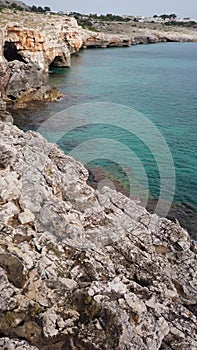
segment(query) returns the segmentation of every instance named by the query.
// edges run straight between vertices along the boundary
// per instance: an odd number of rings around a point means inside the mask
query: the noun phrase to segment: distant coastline
[[[0,14],[0,69],[1,83],[0,92],[3,100],[11,106],[23,108],[32,100],[37,100],[54,101],[62,95],[47,84],[49,67],[69,67],[71,64],[71,55],[77,53],[81,48],[112,47],[121,47],[142,44],[148,44],[160,42],[197,42],[197,32],[195,27],[187,28],[179,26],[165,26],[159,23],[143,23],[132,21],[118,21],[94,20],[94,26],[96,26],[96,31],[92,31],[84,28],[78,24],[75,18],[70,16],[53,14],[48,15],[40,13],[26,12],[23,16],[23,11],[19,11],[11,9],[3,9]]]

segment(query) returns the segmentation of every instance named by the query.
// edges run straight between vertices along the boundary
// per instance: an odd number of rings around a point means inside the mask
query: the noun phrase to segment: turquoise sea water
[[[63,94],[62,99],[56,103],[32,105],[28,110],[16,111],[15,120],[16,124],[23,129],[36,129],[49,117],[60,111],[71,107],[75,114],[75,118],[81,117],[81,104],[89,103],[99,121],[99,107],[95,104],[99,102],[106,103],[111,120],[113,120],[114,104],[118,105],[117,109],[120,113],[120,118],[127,119],[130,125],[129,113],[123,116],[124,110],[123,105],[137,112],[132,114],[132,118],[137,118],[139,113],[152,122],[156,129],[160,131],[168,146],[174,160],[176,175],[176,185],[174,202],[190,208],[193,213],[192,221],[193,231],[197,230],[195,215],[197,208],[197,43],[162,43],[161,44],[133,46],[128,48],[92,49],[80,51],[78,56],[73,57],[71,69],[58,68],[53,71],[49,78],[49,83],[59,89]],[[75,129],[60,138],[58,142],[66,153],[87,141],[95,139],[95,144],[99,138],[111,139],[133,151],[140,164],[146,173],[148,180],[148,185],[143,180],[143,175],[137,174],[138,169],[134,171],[129,163],[125,165],[137,176],[140,183],[140,191],[149,189],[149,198],[159,198],[161,176],[154,155],[148,148],[145,142],[139,140],[138,135],[132,134],[123,129],[108,125],[103,122],[99,125],[92,122],[90,116],[88,125]],[[98,160],[94,152],[93,165],[98,165],[109,170],[121,181],[126,183],[125,174],[121,169],[122,150],[114,143],[107,145],[103,143],[103,154],[98,152]],[[79,152],[79,159],[81,154],[90,152],[90,148],[87,143]],[[58,128],[58,122],[53,124],[52,134]],[[110,113],[110,103],[113,107]],[[190,222],[185,224],[189,228]],[[111,155],[114,149],[115,156]],[[48,134],[50,140],[50,130]]]

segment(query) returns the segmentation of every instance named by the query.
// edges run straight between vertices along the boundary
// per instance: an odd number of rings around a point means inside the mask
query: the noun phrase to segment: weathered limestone
[[[12,340],[8,338],[0,338],[0,348],[3,350],[7,350],[5,349],[12,350],[36,350],[39,348],[29,345],[26,341]]]
[[[23,14],[9,10],[5,10],[0,15],[0,92],[4,100],[8,101],[18,107],[24,107],[29,100],[48,100],[53,101],[61,96],[55,89],[51,89],[47,84],[48,72],[50,65],[57,67],[70,67],[71,55],[81,49],[79,48],[96,47],[128,46],[132,45],[168,41],[197,41],[197,35],[195,31],[189,30],[182,31],[177,29],[173,31],[143,28],[135,28],[127,23],[118,23],[114,24],[109,22],[105,29],[105,23],[101,23],[105,31],[107,27],[109,32],[94,32],[83,29],[79,26],[74,18],[66,16],[35,14],[27,12]]]
[[[6,111],[6,105],[5,101],[2,100],[1,93],[0,94],[0,121],[7,122],[13,122],[13,119],[10,113]]]
[[[82,35],[75,19],[70,17],[46,16],[37,14],[27,13],[24,16],[19,12],[15,14],[11,11],[7,10],[7,12],[1,14],[2,18],[0,22],[0,76],[1,82],[0,87],[0,91],[4,100],[18,107],[24,107],[29,100],[47,100],[54,101],[62,95],[59,92],[47,86],[48,72],[50,64],[57,66],[66,67],[70,66],[70,58],[71,54],[79,50],[83,44]]]
[[[107,27],[109,32],[94,32],[83,29],[79,26],[74,18],[66,16],[50,15],[49,16],[41,14],[14,12],[10,10],[4,10],[0,15],[0,92],[4,101],[15,107],[23,108],[31,100],[41,100],[54,101],[61,97],[61,93],[47,85],[48,73],[50,66],[61,67],[69,67],[71,62],[71,55],[81,49],[79,48],[97,47],[130,46],[130,45],[170,41],[197,41],[197,37],[196,32],[187,30],[184,31],[176,30],[163,31],[144,28],[135,28],[127,23],[116,23],[114,29],[114,24],[109,22],[105,29],[105,23],[101,23],[105,31]],[[0,113],[4,119],[9,121],[9,116],[2,112],[2,107],[0,107]]]
[[[173,349],[193,350],[197,349],[196,328],[196,246],[185,230],[166,219],[160,219],[121,194],[106,188],[101,192],[95,191],[86,184],[88,172],[81,164],[59,150],[57,146],[50,144],[38,134],[34,132],[24,133],[14,126],[0,122],[0,288],[0,349],[49,350],[65,349],[118,350],[162,350]]]
[[[113,35],[119,37],[123,36],[130,39],[132,44],[145,44],[150,43],[170,41],[174,41],[185,42],[185,41],[196,42],[197,40],[197,32],[195,27],[186,28],[181,26],[168,26],[159,24],[151,23],[147,23],[125,22],[120,22],[96,20],[92,23],[96,28],[100,32],[111,35],[113,32]]]

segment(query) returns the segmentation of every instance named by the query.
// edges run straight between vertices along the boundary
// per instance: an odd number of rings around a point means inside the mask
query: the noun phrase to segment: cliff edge
[[[3,99],[7,102],[17,104],[18,107],[22,107],[30,100],[48,100],[52,101],[60,97],[61,94],[47,86],[48,73],[50,65],[59,66],[70,66],[70,58],[71,54],[79,50],[83,42],[79,28],[75,19],[66,16],[60,20],[55,16],[50,17],[38,14],[26,13],[23,16],[20,11],[15,13],[10,10],[4,10],[0,15],[0,91]]]
[[[45,350],[69,349],[102,350],[116,349],[123,350],[193,350],[197,349],[196,328],[196,245],[183,228],[169,221],[150,214],[135,202],[108,188],[103,188],[102,193],[94,190],[86,184],[88,173],[80,163],[65,154],[55,145],[49,143],[37,133],[30,131],[25,133],[13,125],[0,123],[0,280],[0,349]]]
[[[64,15],[62,16],[53,14],[49,15],[17,11],[13,11],[5,8],[0,14],[0,92],[4,101],[16,107],[23,108],[31,100],[43,100],[54,101],[62,95],[56,90],[47,85],[48,73],[51,67],[69,67],[71,63],[71,55],[77,52],[82,48],[95,47],[132,46],[130,45],[172,41],[197,41],[197,34],[196,30],[173,28],[173,30],[168,29],[162,30],[146,28],[137,28],[128,23],[108,23],[103,28],[104,32],[95,32],[84,29],[80,26],[74,18]],[[105,31],[107,26],[108,32]]]

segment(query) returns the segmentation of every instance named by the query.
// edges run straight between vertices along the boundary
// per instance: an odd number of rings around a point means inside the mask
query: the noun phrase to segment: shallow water
[[[118,179],[126,188],[131,181],[127,169],[132,175],[133,194],[140,197],[148,195],[148,199],[157,199],[161,193],[161,185],[162,177],[167,176],[160,172],[160,165],[168,169],[168,159],[158,159],[155,154],[161,146],[161,158],[163,153],[162,141],[166,142],[174,161],[176,176],[175,194],[173,201],[174,206],[180,208],[185,214],[189,208],[192,219],[187,214],[188,220],[184,220],[184,226],[190,230],[190,225],[192,221],[192,232],[197,231],[196,211],[197,207],[197,75],[197,43],[163,43],[161,44],[133,46],[129,48],[91,49],[80,51],[78,56],[73,57],[71,69],[55,69],[49,78],[49,83],[62,91],[63,95],[62,99],[56,103],[44,104],[34,104],[27,110],[15,112],[15,123],[20,127],[26,130],[30,128],[37,129],[50,117],[61,111],[66,110],[64,114],[67,121],[72,119],[74,114],[75,120],[82,118],[79,128],[75,128],[78,124],[73,123],[69,134],[66,128],[67,122],[63,125],[64,133],[57,134],[63,126],[57,115],[45,134],[44,127],[42,132],[52,141],[55,134],[55,139],[66,153],[73,151],[76,156],[83,161],[91,159],[90,165],[103,167],[111,172],[111,180]],[[147,129],[146,120],[153,122],[153,130],[150,138],[155,139],[157,130],[161,133],[155,145],[155,151],[151,150],[144,135]],[[144,133],[141,138],[138,131],[130,132],[131,120],[140,118],[144,116],[144,121],[138,125]],[[124,150],[121,146],[126,146],[135,156],[131,161],[130,156],[124,157]],[[105,103],[107,112],[104,119],[99,113],[105,109]],[[126,129],[122,127],[120,121],[125,121]],[[93,153],[93,145],[98,145]],[[171,179],[169,174],[169,178],[165,181],[170,183]],[[89,103],[88,107],[84,107],[84,103]],[[98,103],[103,102],[102,107]],[[168,192],[172,191],[169,186]],[[98,147],[100,140],[102,144]],[[92,144],[87,142],[93,140]],[[168,195],[164,199],[168,200]],[[162,161],[166,164],[161,165]]]

